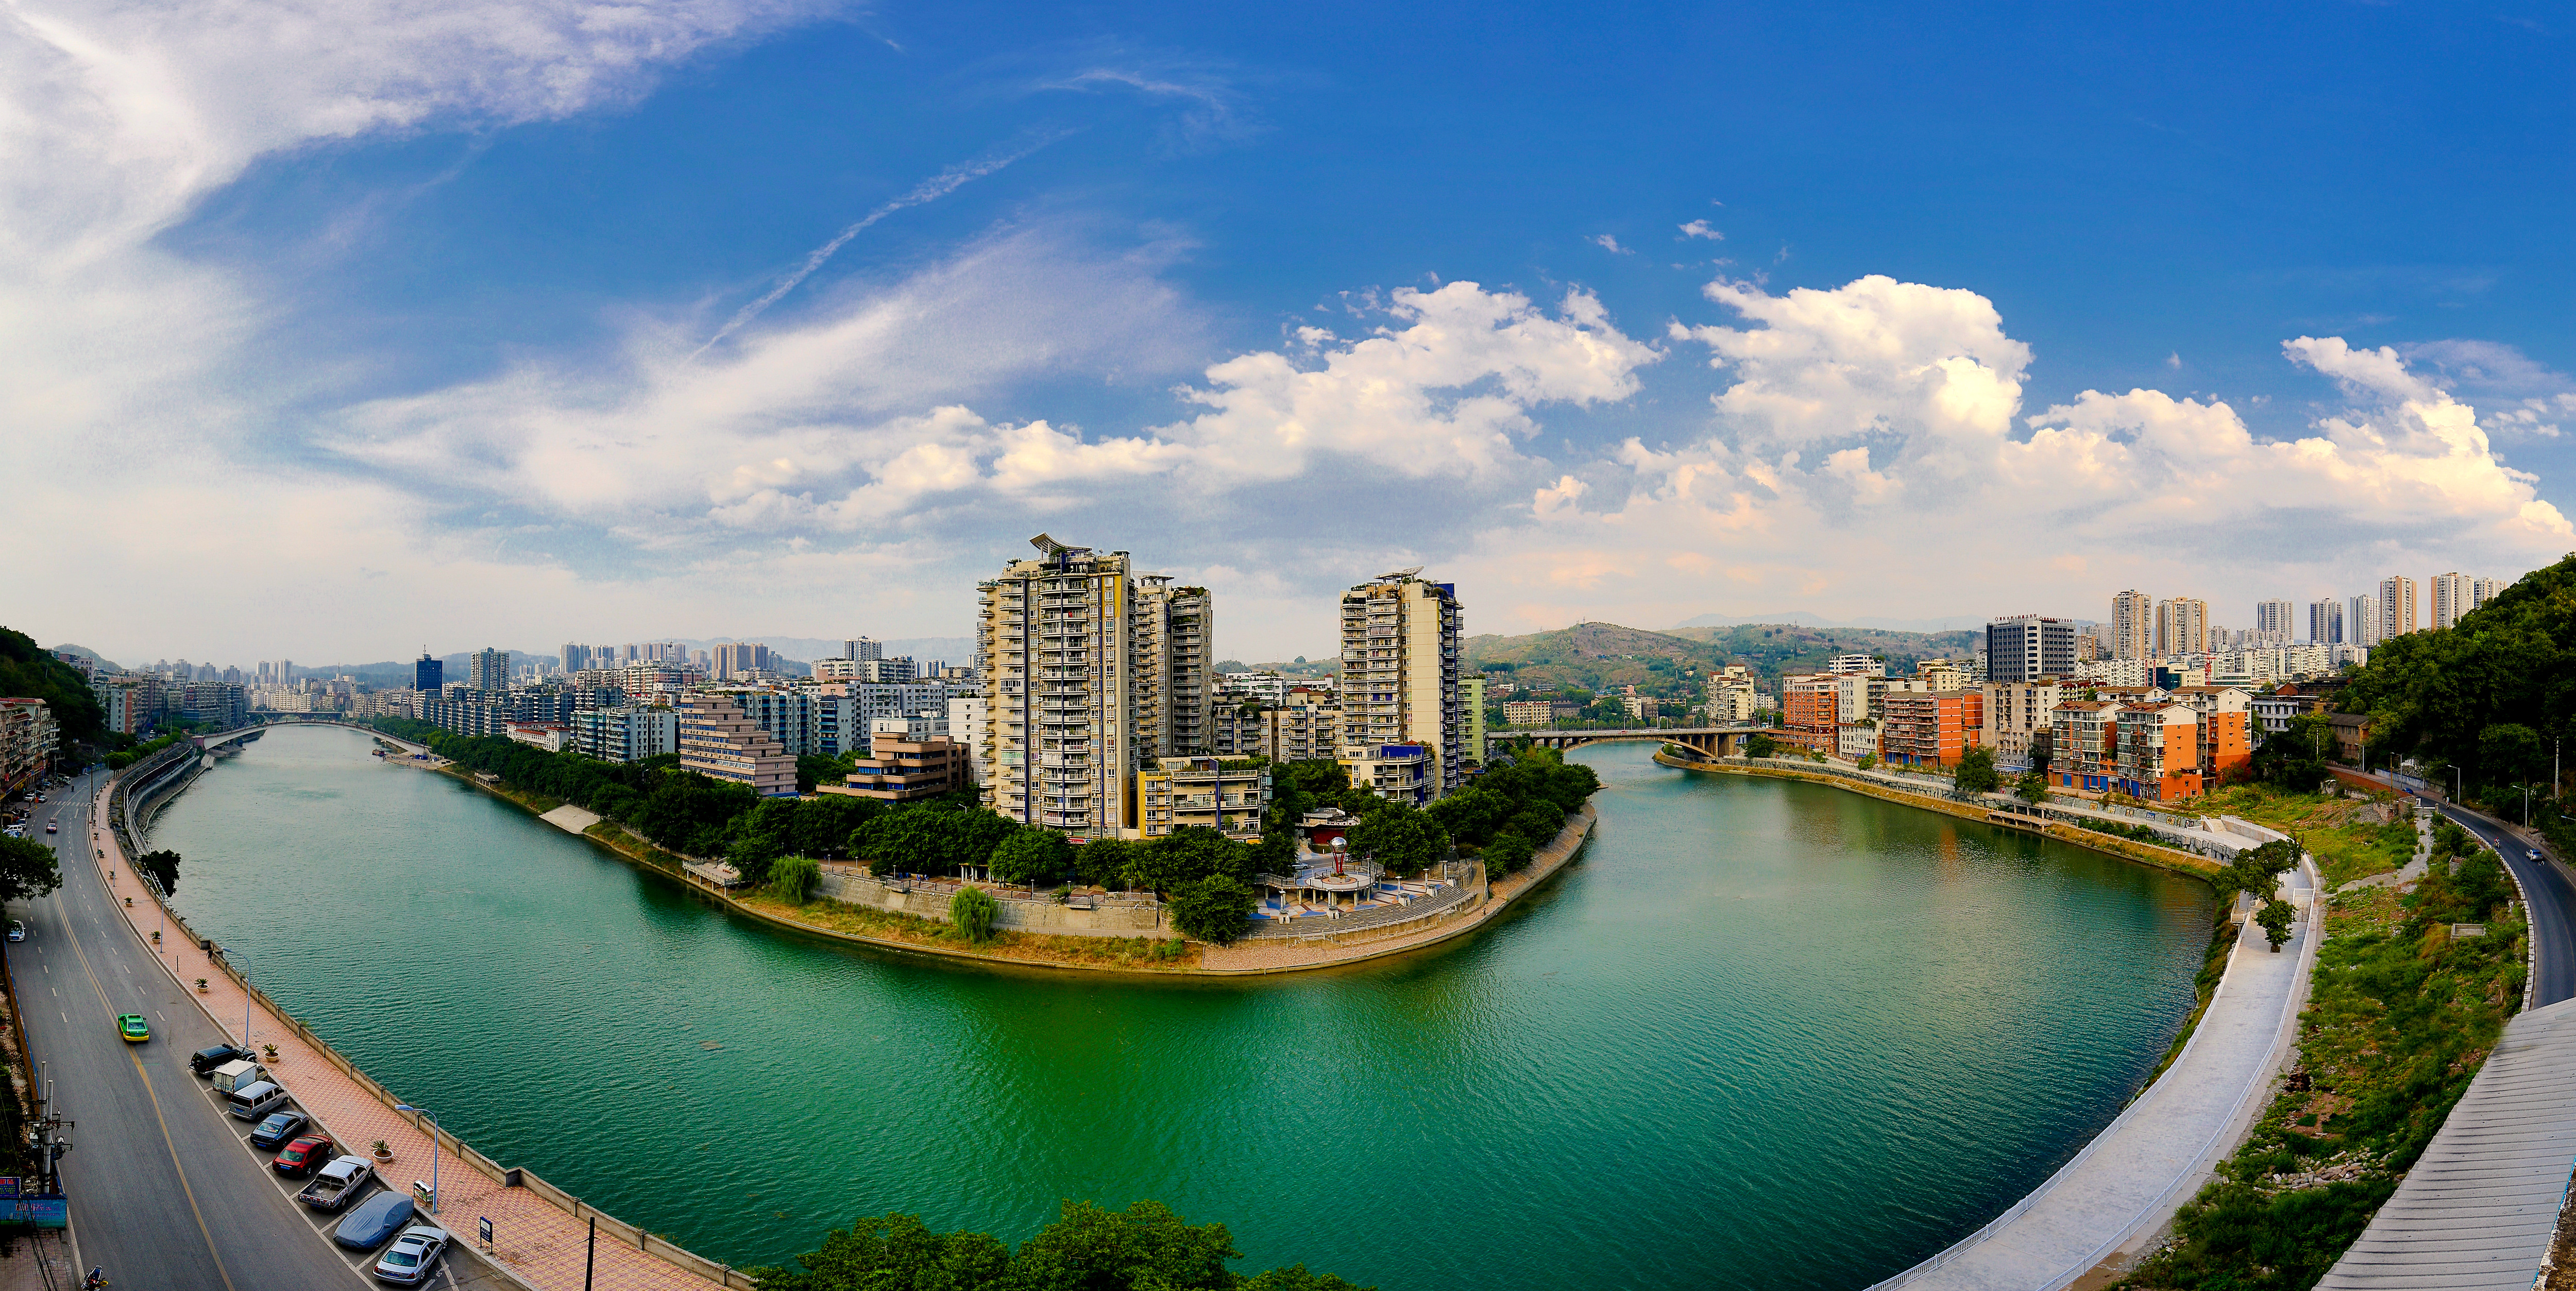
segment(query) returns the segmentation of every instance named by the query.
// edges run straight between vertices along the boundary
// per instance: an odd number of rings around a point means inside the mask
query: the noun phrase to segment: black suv
[[[193,1074],[201,1078],[206,1077],[216,1069],[230,1062],[254,1057],[252,1051],[232,1044],[224,1044],[196,1051],[188,1060]]]

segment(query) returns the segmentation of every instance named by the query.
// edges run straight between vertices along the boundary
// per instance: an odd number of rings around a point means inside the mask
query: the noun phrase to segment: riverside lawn
[[[2411,894],[2380,886],[2331,899],[2298,1044],[2308,1089],[2286,1080],[2247,1140],[2176,1218],[2174,1238],[2117,1285],[2135,1291],[2296,1291],[2313,1285],[2360,1234],[2437,1132],[2521,1002],[2525,924],[2504,912],[2514,893],[2499,861],[2462,833],[2436,841],[2436,865]],[[2485,922],[2485,936],[2454,939],[2452,924]]]

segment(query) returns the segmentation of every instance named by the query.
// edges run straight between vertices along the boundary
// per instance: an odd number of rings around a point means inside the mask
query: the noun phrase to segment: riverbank
[[[1790,766],[1760,766],[1678,758],[1659,748],[1653,756],[1656,763],[1682,770],[1798,780],[1936,812],[1961,819],[2040,836],[2126,860],[2203,879],[2215,874],[2222,865],[2209,857],[2114,836],[2053,820],[2043,822],[2026,818],[2005,822],[1994,819],[1999,813],[1987,807],[1926,794],[1912,793],[1877,783],[1865,783],[1838,776],[1799,770]]]
[[[1080,972],[1161,976],[1249,977],[1288,974],[1343,967],[1431,948],[1479,928],[1569,865],[1580,854],[1598,819],[1588,802],[1521,872],[1488,886],[1479,864],[1467,880],[1480,894],[1415,925],[1405,923],[1340,933],[1319,926],[1311,937],[1249,939],[1225,946],[1137,938],[1072,936],[1005,931],[980,946],[953,937],[946,923],[821,898],[800,907],[757,892],[735,893],[688,871],[678,855],[659,849],[615,821],[600,821],[579,833],[619,857],[667,878],[738,915],[784,931],[892,951],[984,964]],[[540,819],[563,803],[485,781],[452,765],[441,765],[437,772],[506,801]],[[1152,950],[1175,943],[1183,948],[1176,953]]]

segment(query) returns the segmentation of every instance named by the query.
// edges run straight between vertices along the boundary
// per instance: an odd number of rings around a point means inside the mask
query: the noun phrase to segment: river
[[[1803,783],[1691,775],[1652,764],[1646,743],[1580,750],[1604,778],[1598,835],[1584,859],[1495,925],[1447,947],[1377,965],[1256,982],[1133,980],[960,966],[783,936],[735,917],[454,779],[375,761],[363,734],[322,727],[272,730],[171,803],[151,837],[185,856],[176,905],[270,993],[373,1076],[503,1163],[527,1167],[614,1214],[735,1265],[782,1261],[855,1216],[900,1210],[1018,1240],[1052,1217],[1059,1198],[1162,1199],[1192,1219],[1225,1221],[1252,1269],[1298,1260],[1389,1291],[1669,1286],[1850,1288],[1901,1269],[1985,1221],[2072,1155],[2134,1092],[2185,1016],[2212,905],[2199,884],[2061,845]]]

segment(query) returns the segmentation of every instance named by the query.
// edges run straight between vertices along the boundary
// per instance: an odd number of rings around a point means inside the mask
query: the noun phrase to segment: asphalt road
[[[2427,798],[2440,812],[2494,847],[2521,883],[2528,900],[2534,960],[2528,1007],[2541,1007],[2576,997],[2576,883],[2571,883],[2566,868],[2547,859],[2533,861],[2526,856],[2530,845],[2498,820],[2454,804]]]
[[[281,1178],[245,1140],[252,1126],[224,1114],[210,1086],[187,1070],[189,1053],[227,1040],[123,923],[86,848],[90,796],[103,774],[83,778],[37,807],[27,836],[55,842],[62,858],[63,888],[15,913],[30,927],[27,941],[7,946],[9,967],[42,1077],[52,1084],[55,1111],[75,1124],[63,1135],[74,1146],[61,1162],[75,1237],[84,1266],[102,1266],[115,1286],[143,1291],[222,1291],[376,1285],[366,1272],[375,1256],[343,1251],[326,1234],[341,1216],[316,1214],[290,1200],[299,1182]],[[468,1250],[469,1228],[428,1285],[441,1291],[513,1285]],[[114,1017],[139,1012],[151,1020],[152,1040],[130,1046],[115,1033]],[[48,819],[60,823],[58,835],[42,833]]]

